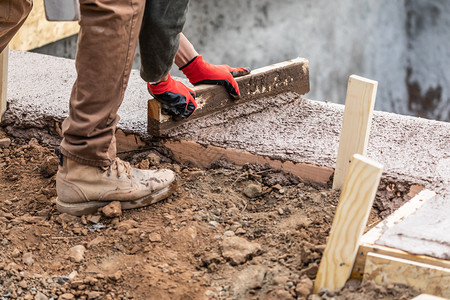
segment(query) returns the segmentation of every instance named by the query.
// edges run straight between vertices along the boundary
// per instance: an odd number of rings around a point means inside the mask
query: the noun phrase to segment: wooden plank
[[[423,263],[435,266],[438,266],[446,268],[450,268],[450,260],[443,260],[427,256],[421,255],[416,255],[410,254],[404,251],[384,246],[372,244],[361,243],[358,249],[358,253],[355,262],[354,267],[352,271],[351,278],[362,279],[364,274],[366,258],[369,252],[387,255],[394,257],[405,259],[411,261]]]
[[[40,47],[42,46],[70,36],[79,33],[79,27],[78,22],[50,22],[46,20],[43,1],[34,1],[32,9],[27,19],[10,43],[10,49],[25,51]]]
[[[350,160],[354,154],[360,154],[365,156],[367,148],[375,101],[378,82],[354,75],[351,75],[349,79],[348,84],[342,127],[334,177],[333,182],[333,189],[341,189],[347,174]]]
[[[0,123],[2,120],[3,114],[5,113],[7,106],[7,94],[8,72],[8,65],[9,47],[7,46],[2,52],[0,55]]]
[[[322,288],[330,290],[338,290],[344,286],[351,273],[357,252],[360,240],[367,222],[368,218],[379,183],[382,171],[382,165],[372,160],[355,153],[349,168],[348,174],[343,187],[331,229],[330,234],[319,268],[314,287],[314,292],[318,293]]]
[[[223,158],[237,165],[243,165],[247,163],[253,163],[266,164],[275,169],[279,169],[299,177],[304,181],[317,183],[322,185],[326,185],[332,174],[333,170],[329,168],[317,166],[311,164],[299,163],[294,163],[290,161],[282,161],[244,151],[234,149],[211,146],[204,146],[191,141],[174,141],[171,140],[163,142],[163,145],[172,151],[173,157],[176,161],[183,163],[189,163],[197,167],[207,168],[220,159]]]
[[[366,266],[363,281],[372,281],[380,285],[395,284],[402,284],[407,285],[419,291],[446,298],[450,297],[450,269],[426,264],[375,253],[369,253],[367,256]]]
[[[263,97],[275,95],[284,92],[292,91],[301,94],[305,94],[310,91],[309,82],[309,61],[303,58],[297,58],[291,60],[254,70],[248,75],[236,78],[241,94],[241,99],[232,101],[223,86],[209,85],[200,85],[193,88],[197,95],[196,100],[198,107],[194,114],[185,120],[174,121],[170,116],[164,115],[157,111],[148,111],[148,133],[154,136],[161,136],[168,131],[180,125],[204,116],[209,115],[229,107],[240,104]]]

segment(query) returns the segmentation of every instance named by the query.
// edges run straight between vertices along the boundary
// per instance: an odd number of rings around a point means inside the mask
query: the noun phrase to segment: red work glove
[[[237,77],[249,74],[251,70],[244,68],[232,68],[227,65],[212,65],[203,60],[202,55],[197,56],[187,64],[179,69],[186,75],[186,76],[192,84],[196,85],[199,84],[212,84],[224,86],[231,97],[236,100],[240,98],[240,94],[238,85],[233,77]]]
[[[176,117],[187,118],[194,112],[197,107],[195,100],[195,92],[187,87],[182,83],[173,79],[169,73],[168,80],[155,84],[147,83],[148,90],[154,97],[158,101],[162,104],[162,108],[163,112],[169,115]]]

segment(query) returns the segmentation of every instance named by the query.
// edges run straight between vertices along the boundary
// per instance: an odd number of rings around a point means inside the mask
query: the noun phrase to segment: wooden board
[[[379,183],[383,167],[378,163],[361,155],[355,154],[350,165],[333,221],[326,247],[323,254],[314,286],[314,293],[318,293],[321,289],[325,289],[334,291],[342,288],[345,284],[351,273],[357,252],[360,240],[367,222],[368,218]]]
[[[227,148],[228,149],[212,146],[204,146],[191,141],[168,141],[163,142],[163,145],[172,151],[173,157],[176,161],[183,163],[189,163],[197,167],[206,168],[215,162],[223,158],[237,165],[242,165],[249,163],[269,164],[272,168],[279,169],[299,177],[304,181],[317,183],[325,186],[333,173],[333,169],[302,163],[295,163],[288,161],[282,161],[244,151]]]
[[[9,47],[7,46],[2,52],[0,55],[0,123],[2,120],[3,115],[6,110],[7,106],[7,94],[8,72],[8,65]]]
[[[349,166],[350,160],[354,154],[366,155],[367,148],[377,88],[378,82],[354,75],[349,78],[345,105],[342,128],[341,132],[335,171],[333,182],[333,189],[340,189],[344,183]]]
[[[362,236],[354,266],[352,271],[351,278],[362,279],[365,268],[366,256],[371,252],[382,254],[417,262],[443,267],[450,268],[450,261],[437,259],[432,257],[421,255],[413,255],[401,250],[391,248],[375,244],[384,232],[416,211],[437,194],[429,190],[423,190],[415,196],[382,222]]]
[[[226,108],[266,96],[270,96],[285,92],[292,91],[301,94],[305,94],[310,91],[309,80],[309,62],[302,57],[254,70],[248,75],[236,78],[241,94],[241,99],[237,100],[231,100],[224,87],[213,85],[199,85],[194,88],[197,96],[196,99],[198,106],[197,110],[187,120],[174,121],[171,117],[161,114],[161,109],[155,100],[149,100],[148,109],[148,133],[154,136],[161,136],[169,130],[192,120],[208,115],[212,114]]]
[[[363,281],[372,281],[380,285],[395,284],[402,284],[410,286],[419,291],[446,298],[450,297],[450,269],[427,264],[375,253],[368,253],[367,258]]]
[[[32,10],[27,19],[21,28],[10,42],[10,49],[25,51],[40,47],[42,46],[70,36],[79,33],[79,27],[78,22],[50,22],[46,20],[44,6],[42,0],[34,1]]]

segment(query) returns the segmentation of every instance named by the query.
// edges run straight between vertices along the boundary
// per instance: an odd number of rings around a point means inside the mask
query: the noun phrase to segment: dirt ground
[[[125,158],[139,168],[165,167],[177,171],[180,184],[178,191],[168,199],[149,207],[124,212],[118,217],[105,217],[106,212],[84,217],[75,217],[57,212],[55,206],[55,177],[57,162],[52,147],[40,145],[36,140],[26,141],[14,141],[0,150],[0,299],[275,299],[410,299],[419,294],[410,288],[399,286],[380,287],[351,280],[343,290],[335,293],[310,294],[338,200],[339,194],[328,187],[307,184],[294,177],[259,165],[235,166],[227,162],[219,162],[210,169],[202,170],[174,163],[167,157],[151,152],[135,153]],[[382,182],[368,225],[373,226],[407,199],[408,186]],[[0,128],[0,139],[7,136]]]

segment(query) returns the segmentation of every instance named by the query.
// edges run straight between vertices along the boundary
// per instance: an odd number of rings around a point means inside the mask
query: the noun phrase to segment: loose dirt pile
[[[0,145],[0,298],[5,299],[258,299],[409,299],[418,294],[411,289],[397,286],[381,287],[350,281],[347,287],[336,293],[309,295],[331,225],[339,194],[329,188],[307,184],[292,176],[259,165],[235,166],[227,162],[220,162],[210,169],[202,170],[180,165],[157,153],[148,152],[131,155],[126,159],[136,166],[142,168],[166,167],[178,172],[180,187],[175,195],[160,203],[141,209],[122,212],[112,205],[96,215],[75,217],[57,212],[55,206],[55,176],[58,161],[50,148],[33,141]],[[374,209],[370,215],[369,226],[374,226],[385,214],[386,209],[403,202],[409,187],[383,183]],[[0,130],[0,139],[7,136]]]

